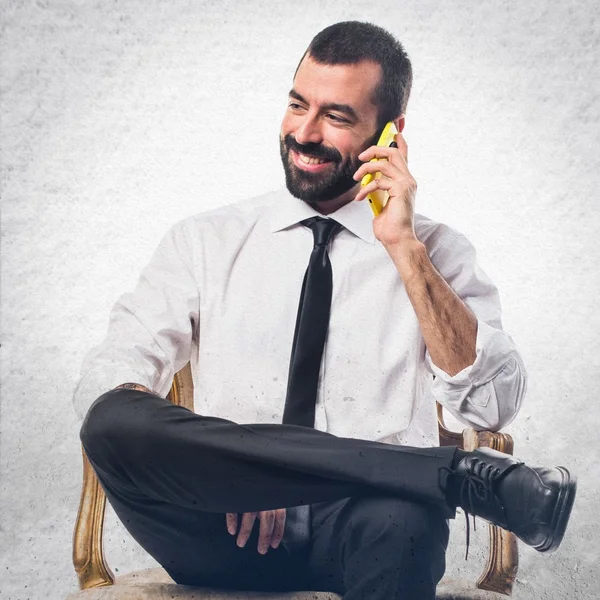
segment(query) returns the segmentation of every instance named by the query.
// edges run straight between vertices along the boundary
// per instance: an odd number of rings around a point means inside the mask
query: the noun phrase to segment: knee
[[[88,455],[99,456],[103,454],[108,446],[124,441],[140,438],[139,432],[143,427],[144,418],[143,417],[144,411],[140,409],[140,401],[136,402],[136,396],[145,393],[124,389],[116,389],[108,392],[99,397],[91,406],[87,413],[80,430],[80,439]]]
[[[404,547],[410,552],[430,552],[434,547],[445,551],[448,541],[448,524],[442,513],[435,506],[408,501],[392,497],[372,497],[358,499],[352,508],[352,531],[360,538],[362,543],[387,539],[397,548]]]
[[[369,565],[369,569],[383,577],[388,576],[400,586],[397,591],[404,590],[405,586],[433,590],[445,572],[445,556],[448,542],[449,530],[447,521],[441,511],[432,506],[389,497],[373,497],[357,500],[353,508],[344,551],[346,562],[350,561],[356,572],[355,577],[360,577],[361,565]],[[353,576],[347,576],[347,584],[352,586]]]

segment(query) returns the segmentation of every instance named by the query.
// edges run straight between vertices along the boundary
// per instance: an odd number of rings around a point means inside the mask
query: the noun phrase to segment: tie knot
[[[340,223],[332,219],[327,219],[320,217],[311,217],[300,222],[305,226],[309,227],[313,232],[315,246],[323,245],[327,245],[330,239],[338,233],[343,227]]]

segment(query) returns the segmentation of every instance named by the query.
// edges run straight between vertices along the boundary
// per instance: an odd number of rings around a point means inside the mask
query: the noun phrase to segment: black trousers
[[[336,436],[301,426],[269,424],[238,424],[219,418],[201,416],[156,396],[122,388],[102,395],[90,408],[80,431],[81,442],[114,511],[137,542],[160,563],[177,583],[252,590],[318,590],[340,592],[346,600],[434,600],[436,585],[444,573],[448,530],[447,518],[455,516],[441,487],[442,468],[451,466],[456,448],[413,448]],[[226,528],[225,512],[239,513],[300,506],[310,505],[310,539],[304,546],[283,543],[263,556],[257,552],[258,528],[256,523],[247,545],[240,549]]]

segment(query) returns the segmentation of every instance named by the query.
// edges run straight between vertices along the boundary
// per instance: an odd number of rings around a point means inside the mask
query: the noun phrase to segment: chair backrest
[[[105,494],[82,447],[83,463],[83,482],[80,503],[73,536],[73,561],[81,589],[110,585],[114,584],[114,575],[105,560],[102,536],[106,501]],[[518,551],[516,538],[513,534],[493,525],[489,525],[489,552],[487,564],[476,585],[480,589],[488,590],[510,595],[518,568]],[[480,447],[489,447],[509,454],[513,453],[513,440],[508,434],[485,431],[479,432],[469,428],[460,433],[454,432],[446,428],[443,418],[442,406],[437,404],[440,445],[454,445],[470,450]],[[170,391],[167,397],[172,403],[183,406],[193,411],[194,407],[193,392],[193,379],[189,363],[176,374]]]

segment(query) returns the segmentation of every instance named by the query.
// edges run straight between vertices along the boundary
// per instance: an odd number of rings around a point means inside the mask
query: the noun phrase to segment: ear
[[[403,114],[393,120],[393,122],[397,130],[401,133],[403,130],[405,126],[405,115]]]

